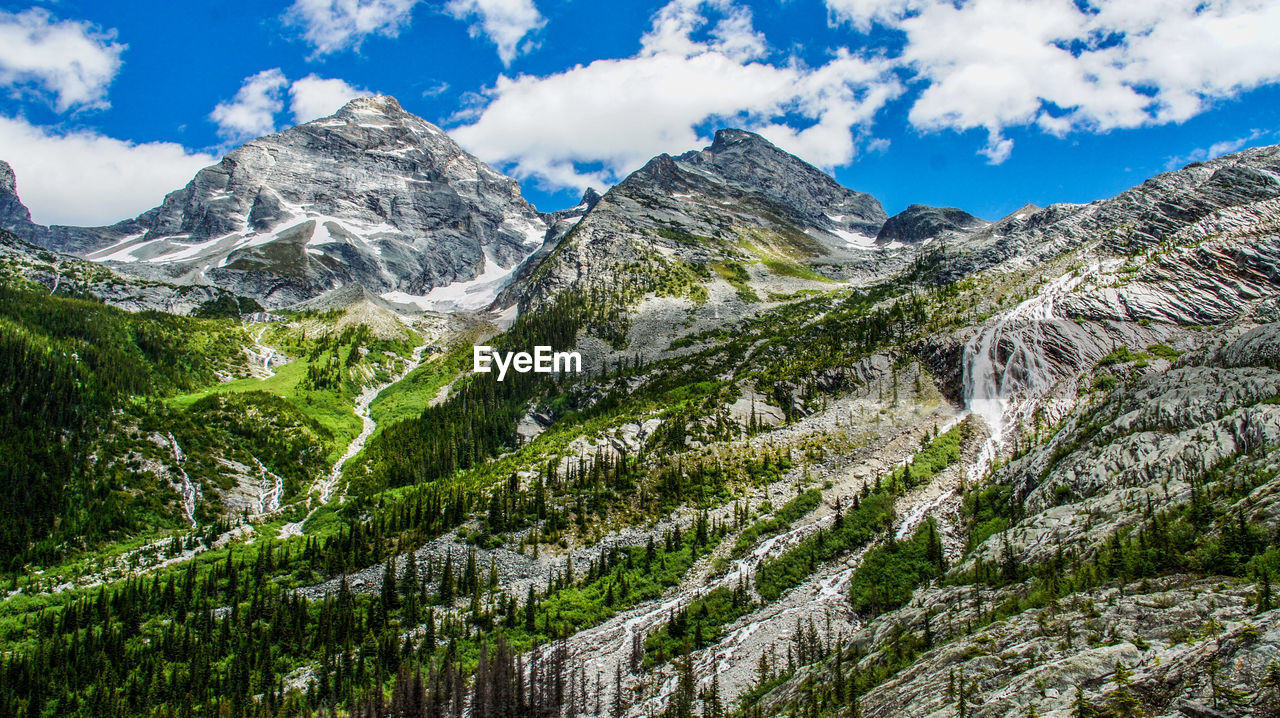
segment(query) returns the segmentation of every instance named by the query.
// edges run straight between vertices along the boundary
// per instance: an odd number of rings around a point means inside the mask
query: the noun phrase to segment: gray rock
[[[880,229],[876,237],[877,243],[886,244],[892,242],[900,242],[906,244],[916,244],[935,239],[947,233],[964,233],[988,225],[985,221],[957,208],[937,208],[924,205],[914,204],[902,212],[888,219]]]
[[[601,292],[631,303],[650,292],[680,293],[692,284],[716,281],[707,265],[713,262],[751,263],[761,259],[806,265],[827,274],[855,274],[870,266],[879,277],[905,265],[905,261],[879,265],[873,237],[888,216],[872,196],[845,188],[820,170],[775,147],[759,135],[739,130],[720,130],[709,147],[674,157],[664,154],[655,158],[611,189],[523,275],[520,285],[509,290],[525,307],[538,306],[567,289]],[[742,315],[740,303],[728,309],[730,317]]]
[[[257,299],[272,308],[295,303],[336,287],[358,282],[378,294],[395,291],[419,297],[434,288],[514,267],[542,244],[549,225],[521,196],[518,184],[465,152],[435,126],[404,111],[392,97],[357,98],[331,116],[252,141],[232,151],[216,165],[201,170],[187,186],[167,196],[162,205],[130,221],[107,228],[45,228],[25,223],[10,178],[0,181],[0,221],[20,235],[42,246],[79,253],[144,277],[185,284],[214,284]]]

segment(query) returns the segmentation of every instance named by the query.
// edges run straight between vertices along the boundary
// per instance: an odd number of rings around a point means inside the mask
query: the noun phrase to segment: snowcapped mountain
[[[167,196],[161,206],[109,228],[43,227],[32,223],[17,198],[11,171],[0,185],[0,220],[20,236],[42,246],[74,252],[134,274],[172,282],[219,285],[272,306],[288,305],[348,283],[360,283],[374,292],[426,309],[474,309],[488,305],[515,266],[542,245],[549,224],[521,195],[519,185],[464,151],[437,127],[403,110],[393,97],[355,99],[333,115],[246,143],[200,173],[185,187]]]

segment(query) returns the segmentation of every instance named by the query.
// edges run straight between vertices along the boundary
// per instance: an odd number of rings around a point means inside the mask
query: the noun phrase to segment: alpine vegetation
[[[958,209],[913,205],[898,215],[751,131],[722,129],[706,147],[653,158],[605,192],[553,215],[534,211],[517,184],[387,97],[362,97],[326,117],[244,144],[140,217],[106,228],[35,225],[11,181],[0,183],[0,572],[0,714],[18,716],[457,716],[1280,716],[1280,218],[1280,147],[1259,147],[1193,163],[1104,200],[1024,209],[990,222]]]

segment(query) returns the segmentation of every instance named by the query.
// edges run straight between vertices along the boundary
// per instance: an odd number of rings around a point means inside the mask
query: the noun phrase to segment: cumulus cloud
[[[165,194],[183,186],[202,168],[217,161],[213,155],[189,152],[179,144],[165,142],[133,143],[86,131],[64,133],[30,124],[25,119],[0,116],[0,158],[9,162],[15,171],[20,196],[38,223],[97,226],[135,216],[159,204]]]
[[[637,54],[628,58],[599,60],[545,76],[501,76],[484,94],[481,105],[461,116],[467,123],[450,130],[453,137],[477,155],[507,167],[517,176],[536,178],[553,186],[579,188],[610,183],[658,153],[683,151],[708,142],[697,130],[708,123],[731,124],[760,132],[781,147],[819,165],[831,167],[848,163],[854,156],[859,135],[885,103],[902,91],[887,62],[837,50],[825,65],[808,67],[792,57],[774,65],[764,61],[769,52],[765,38],[753,29],[749,11],[724,0],[709,2],[675,0],[657,12]]]
[[[286,21],[302,28],[304,38],[314,49],[317,57],[345,49],[358,48],[365,38],[371,35],[395,37],[402,27],[409,25],[413,9],[420,0],[296,0],[285,13]]]
[[[1165,170],[1174,170],[1192,162],[1210,160],[1241,149],[1246,145],[1270,133],[1256,128],[1248,135],[1231,139],[1223,140],[1213,143],[1208,148],[1197,148],[1185,155],[1171,157],[1166,161]]]
[[[892,24],[906,15],[931,4],[932,0],[824,0],[829,14],[829,24],[836,25],[844,21],[864,32],[868,31],[874,23]]]
[[[283,108],[283,92],[289,82],[279,68],[262,71],[245,79],[242,85],[233,99],[218,104],[208,117],[218,125],[218,135],[231,142],[252,139],[275,131],[275,117]]]
[[[332,114],[352,99],[371,96],[371,92],[353,87],[341,79],[331,78],[321,78],[313,73],[292,83],[289,89],[291,112],[295,122],[299,124]]]
[[[126,49],[125,45],[114,42],[114,32],[96,30],[90,23],[55,19],[44,9],[32,8],[20,13],[0,12],[0,83],[20,91],[38,91],[52,95],[57,111],[64,112],[76,107],[101,108],[107,107],[106,90],[121,67],[121,53]]]
[[[499,56],[504,65],[509,65],[517,55],[529,48],[529,42],[521,43],[527,35],[543,27],[546,21],[531,0],[449,0],[444,10],[458,20],[473,20],[470,30],[472,37],[483,36],[496,45]]]
[[[295,0],[285,14],[285,21],[302,29],[303,39],[313,47],[315,56],[321,56],[348,49],[357,49],[366,38],[372,36],[394,37],[411,22],[413,10],[422,0]],[[473,37],[485,37],[495,45],[504,64],[508,64],[531,46],[526,36],[546,25],[545,21],[532,0],[448,0],[442,10],[453,18],[471,22],[470,31]]]
[[[985,128],[989,142],[982,152],[995,164],[1008,158],[1014,146],[1002,131],[1010,127],[1034,127],[1057,136],[1076,131],[1102,131],[1184,121],[1207,109],[1213,102],[1280,79],[1280,4],[1263,0],[1092,0],[1082,3],[1065,0],[825,0],[832,19],[866,32],[875,23],[902,32],[906,43],[896,60],[924,86],[909,112],[911,124],[925,130]]]
[[[278,67],[259,72],[245,79],[234,98],[218,104],[209,116],[218,126],[219,135],[231,142],[244,141],[272,133],[277,129],[277,117],[284,109],[284,96],[287,90],[293,122],[299,124],[332,114],[353,98],[371,96],[367,90],[354,87],[343,80],[335,78],[323,78],[313,73],[291,82]]]

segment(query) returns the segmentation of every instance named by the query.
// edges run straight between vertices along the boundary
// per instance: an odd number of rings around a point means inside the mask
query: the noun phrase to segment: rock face
[[[538,266],[518,293],[526,305],[536,305],[566,289],[605,288],[623,296],[698,281],[685,270],[701,271],[711,262],[765,259],[793,264],[843,265],[864,261],[874,248],[875,235],[887,217],[878,201],[869,195],[845,188],[820,170],[783,151],[756,134],[739,130],[720,130],[709,147],[674,157],[664,154],[653,159],[602,196]]]
[[[261,300],[268,306],[283,306],[348,283],[361,283],[379,295],[393,292],[401,302],[424,297],[434,289],[481,278],[490,294],[456,300],[471,305],[485,305],[508,272],[541,245],[549,226],[522,197],[517,183],[464,152],[438,128],[403,110],[392,97],[356,99],[333,115],[248,143],[229,153],[220,163],[202,170],[186,187],[168,195],[162,205],[130,221],[104,229],[46,228],[21,223],[23,212],[13,206],[12,181],[0,183],[0,219],[20,235],[46,247],[75,252],[143,276],[195,284],[215,284]]]
[[[8,163],[0,160],[0,221],[6,226],[16,226],[31,222],[29,211],[21,202],[17,195],[15,174]]]
[[[880,229],[876,237],[877,243],[884,244],[895,242],[906,244],[915,244],[926,243],[946,233],[965,233],[987,225],[988,223],[962,210],[955,208],[938,208],[915,204],[887,220]]]
[[[1217,221],[1222,213],[1245,209],[1280,197],[1280,145],[1250,149],[1162,174],[1112,198],[1081,205],[1057,204],[1041,209],[1030,206],[968,236],[963,249],[949,266],[959,276],[1017,258],[1027,262],[1044,261],[1096,239],[1102,239],[1104,248],[1116,254],[1135,255],[1179,242],[1178,236],[1194,231],[1196,225]],[[1274,214],[1265,219],[1274,223]]]
[[[94,248],[115,242],[140,231],[143,225],[137,220],[127,220],[108,227],[90,228],[38,225],[32,221],[29,210],[20,200],[15,173],[7,162],[0,160],[0,229],[11,231],[21,239],[38,246],[62,252],[79,253],[90,251]]]
[[[129,311],[155,310],[175,314],[187,314],[203,304],[233,294],[216,286],[177,285],[122,275],[100,264],[38,247],[0,228],[0,280],[15,277],[44,287],[50,291],[92,296],[109,305]]]
[[[686,153],[675,159],[677,167],[714,176],[745,194],[757,194],[787,212],[792,223],[801,227],[854,232],[866,235],[874,234],[887,217],[879,202],[869,194],[854,191],[840,185],[825,173],[776,147],[759,135],[742,130],[727,129],[716,132],[712,146],[700,151]]]

